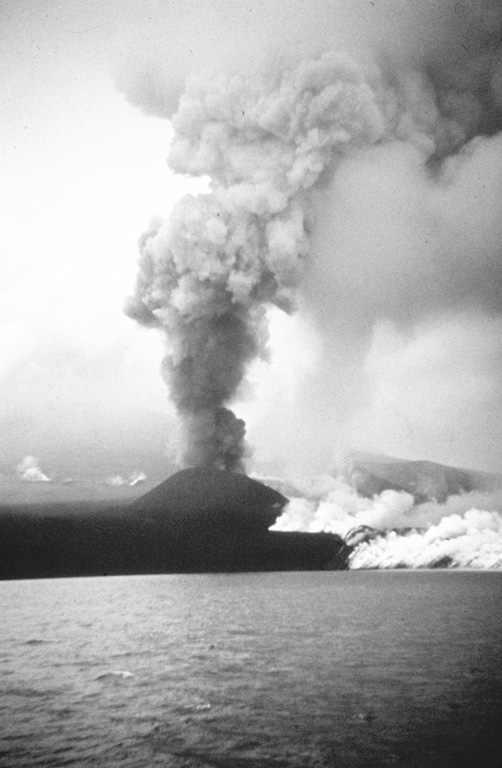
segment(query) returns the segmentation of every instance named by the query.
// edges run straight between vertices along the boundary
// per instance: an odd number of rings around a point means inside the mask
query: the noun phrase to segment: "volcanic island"
[[[289,500],[276,490],[243,474],[203,467],[180,470],[127,506],[71,505],[34,505],[3,510],[0,516],[0,579],[175,573],[346,569],[351,549],[336,534],[269,531]]]
[[[348,531],[343,538],[333,533],[313,533],[270,530],[296,491],[285,482],[275,482],[276,488],[242,474],[209,467],[196,467],[178,471],[129,504],[104,502],[16,504],[0,507],[0,579],[176,573],[271,571],[284,570],[344,570],[349,568],[350,556],[361,543],[390,533],[361,524]],[[416,504],[432,500],[441,501],[474,491],[502,492],[502,475],[453,468],[426,461],[409,461],[367,454],[353,456],[346,480],[363,497],[371,498],[388,488],[412,495]],[[449,559],[441,558],[427,567],[450,567]],[[414,529],[391,529],[405,535]]]

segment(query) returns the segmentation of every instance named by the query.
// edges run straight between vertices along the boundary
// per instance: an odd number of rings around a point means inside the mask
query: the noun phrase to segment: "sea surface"
[[[15,768],[72,766],[202,768],[330,767],[435,766],[494,768],[502,763],[502,572],[421,571],[369,571],[83,578],[0,582],[0,765]]]

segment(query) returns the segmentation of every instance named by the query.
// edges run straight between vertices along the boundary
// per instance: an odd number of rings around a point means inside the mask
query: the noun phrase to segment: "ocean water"
[[[172,575],[1,582],[0,587],[0,765],[14,768],[73,766],[201,768],[331,767],[438,766],[493,768],[502,764],[502,573],[495,572],[423,571],[264,573],[220,575]]]

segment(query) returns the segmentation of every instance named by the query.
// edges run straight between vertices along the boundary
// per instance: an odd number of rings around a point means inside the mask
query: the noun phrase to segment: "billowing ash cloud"
[[[251,362],[267,354],[267,308],[274,306],[287,312],[297,309],[315,325],[321,342],[321,362],[298,390],[293,416],[275,428],[288,445],[300,446],[321,465],[337,440],[395,452],[395,446],[366,444],[393,440],[410,451],[428,452],[432,429],[416,441],[410,439],[415,425],[407,412],[402,418],[403,427],[378,418],[379,396],[389,384],[379,363],[395,349],[418,349],[425,333],[431,338],[429,367],[439,370],[447,398],[455,397],[451,372],[436,364],[442,338],[453,338],[468,325],[480,341],[485,318],[498,318],[502,308],[502,217],[502,84],[501,13],[499,3],[441,2],[405,11],[389,0],[364,16],[346,3],[293,4],[295,12],[271,12],[272,3],[259,3],[255,15],[266,22],[261,45],[251,3],[242,3],[240,24],[249,11],[249,35],[237,24],[233,3],[199,7],[220,54],[209,55],[204,45],[181,65],[172,74],[159,53],[149,51],[149,65],[136,78],[125,75],[119,85],[148,112],[170,117],[180,91],[169,163],[174,172],[210,179],[210,193],[182,199],[167,222],[158,222],[143,236],[138,284],[127,310],[131,318],[164,331],[168,350],[162,370],[184,425],[179,462],[241,470],[246,456],[245,425],[230,409]],[[492,388],[479,381],[471,394],[472,407],[496,410],[502,383],[493,365]],[[421,391],[413,389],[414,373],[423,361],[414,357],[406,384],[391,397],[394,404],[411,391],[412,415],[421,411]],[[292,42],[302,54],[270,56],[270,45],[280,29],[285,47]],[[435,424],[444,413],[444,397],[436,411],[418,422]],[[185,44],[194,23],[189,12],[180,25]],[[477,369],[471,345],[462,370]],[[244,64],[239,70],[237,55],[241,41]],[[453,462],[458,456],[436,455],[436,459]],[[259,63],[249,69],[250,49]],[[427,396],[423,407],[430,411],[434,398]],[[493,321],[489,344],[497,345]],[[346,41],[350,56],[340,53]],[[452,425],[443,421],[445,435]]]
[[[30,482],[50,482],[50,478],[43,472],[39,464],[39,460],[31,455],[26,455],[18,465],[16,469],[18,477],[23,481]]]
[[[210,465],[231,470],[240,469],[245,454],[244,424],[226,407],[238,391],[249,362],[265,352],[266,333],[265,308],[272,304],[289,312],[293,307],[309,246],[302,194],[316,183],[322,173],[353,146],[374,142],[384,135],[383,117],[373,93],[357,67],[344,56],[327,53],[316,59],[296,63],[282,62],[264,75],[192,82],[183,96],[173,123],[176,131],[169,164],[180,173],[211,176],[211,194],[182,198],[169,220],[144,236],[136,294],[126,311],[139,322],[161,328],[166,333],[169,350],[162,367],[174,402],[186,426],[181,464]]]

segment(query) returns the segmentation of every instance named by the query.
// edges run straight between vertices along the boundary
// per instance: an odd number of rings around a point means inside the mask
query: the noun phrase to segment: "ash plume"
[[[324,170],[353,146],[374,142],[384,134],[383,120],[374,95],[358,68],[343,56],[328,53],[308,61],[278,63],[273,71],[260,76],[229,78],[223,81],[192,81],[173,120],[175,135],[170,156],[171,167],[178,172],[211,176],[211,194],[182,198],[169,220],[144,237],[136,294],[126,311],[140,322],[164,330],[169,348],[162,368],[173,400],[186,427],[180,464],[185,465],[209,465],[230,470],[241,469],[245,454],[244,425],[227,406],[237,393],[250,361],[266,353],[265,307],[273,305],[291,312],[308,250],[307,224],[301,195],[315,184]]]
[[[299,314],[313,324],[320,340],[320,360],[298,385],[294,407],[280,419],[274,402],[252,435],[260,441],[260,426],[285,462],[312,463],[311,470],[330,469],[336,449],[357,447],[468,465],[477,449],[480,462],[498,462],[502,443],[502,383],[499,366],[502,277],[500,200],[502,193],[502,13],[499,2],[446,1],[407,8],[393,0],[363,11],[353,3],[317,1],[307,5],[294,0],[281,10],[273,2],[239,3],[240,13],[250,12],[245,29],[234,5],[220,0],[211,4],[190,2],[200,13],[176,12],[171,20],[180,40],[165,46],[162,33],[117,81],[128,97],[147,112],[172,119],[174,134],[168,163],[175,172],[210,179],[210,193],[180,200],[168,222],[156,222],[142,240],[138,284],[127,310],[130,316],[165,333],[167,350],[162,371],[185,428],[178,462],[241,470],[246,460],[245,424],[231,411],[251,362],[267,356],[267,313],[270,306]],[[269,54],[277,39],[295,55]],[[202,41],[205,24],[215,45]],[[427,370],[429,387],[423,387],[422,370]],[[454,448],[448,435],[458,433]],[[468,339],[459,351],[458,338]],[[467,413],[459,425],[458,412]]]

